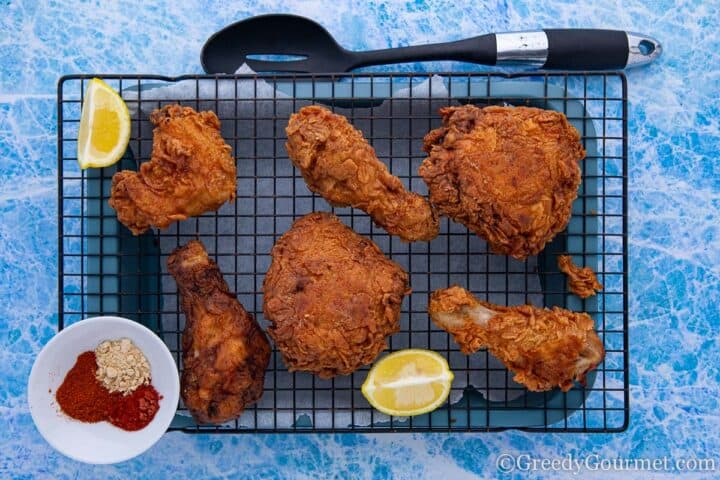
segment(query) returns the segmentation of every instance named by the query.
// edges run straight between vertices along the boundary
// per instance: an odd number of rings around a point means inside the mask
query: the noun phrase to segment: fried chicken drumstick
[[[578,163],[585,155],[578,133],[561,113],[535,108],[494,106],[483,108],[467,105],[440,109],[444,125],[426,134],[424,149],[428,154],[419,171],[429,189],[431,202],[441,213],[462,224],[486,240],[493,252],[512,256],[521,260],[539,253],[552,238],[566,228],[581,179]]]
[[[399,330],[400,307],[404,296],[410,292],[408,275],[400,266],[388,259],[372,241],[359,235],[343,224],[334,214],[315,212],[300,218],[277,242],[272,250],[272,262],[264,281],[264,317],[273,323],[268,329],[290,371],[309,371],[324,379],[348,374],[373,361],[387,346],[387,337]]]
[[[572,386],[574,380],[584,384],[586,374],[595,368],[604,359],[605,351],[601,341],[594,330],[594,323],[589,315],[559,308],[543,309],[528,305],[509,307],[495,305],[479,300],[463,288],[455,286],[433,292],[430,299],[429,312],[433,322],[453,336],[464,354],[470,354],[482,348],[486,348],[515,374],[514,381],[525,385],[530,391],[545,391],[557,387],[567,392]]]
[[[270,356],[270,345],[259,325],[228,290],[228,286],[216,264],[209,258],[202,244],[197,241],[192,241],[176,250],[168,257],[168,269],[177,282],[186,323],[182,340],[184,369],[181,381],[181,395],[192,416],[200,423],[212,423],[219,424],[237,418],[247,406],[259,400],[263,393],[264,377]]]
[[[362,133],[353,127],[344,116],[334,114],[321,106],[308,106],[293,114],[286,129],[288,140],[286,145],[290,159],[301,172],[310,190],[322,196],[334,206],[351,206],[367,212],[374,221],[392,235],[396,235],[405,241],[431,240],[439,234],[439,223],[436,213],[426,199],[419,195],[406,190],[399,178],[391,175],[386,166],[378,160],[372,147],[363,137]]]
[[[151,113],[150,120],[155,126],[151,161],[141,164],[139,172],[125,170],[113,174],[110,205],[117,212],[118,220],[130,229],[134,235],[139,235],[152,227],[167,228],[171,223],[217,209],[224,203],[235,198],[236,188],[236,166],[231,150],[220,135],[220,122],[215,113],[208,111],[198,113],[191,108],[178,105],[169,105]]]

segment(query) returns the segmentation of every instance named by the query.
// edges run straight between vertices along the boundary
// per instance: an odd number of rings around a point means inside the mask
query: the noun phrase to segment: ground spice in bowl
[[[142,385],[148,384],[150,380],[150,369],[148,361],[142,351],[127,338],[116,340],[107,340],[99,344],[95,350],[96,361],[98,366],[96,373],[97,378],[111,393],[119,391],[125,394],[132,392]]]
[[[129,395],[120,397],[117,401],[113,403],[108,419],[112,424],[127,431],[134,431],[142,429],[152,420],[159,408],[159,403],[160,397],[157,391],[150,385],[142,385]]]
[[[72,368],[67,374],[62,384],[56,392],[56,399],[62,410],[72,418],[85,422],[93,423],[103,421],[107,419],[114,400],[110,393],[96,378],[97,365],[94,351],[89,351],[81,354]]]
[[[67,373],[63,382],[56,392],[56,399],[63,412],[72,418],[83,422],[92,423],[107,421],[124,430],[133,431],[142,429],[152,421],[159,409],[159,400],[162,398],[151,384],[142,384],[125,395],[122,391],[110,392],[98,377],[98,365],[96,353],[92,351],[87,351],[79,355],[75,364]]]

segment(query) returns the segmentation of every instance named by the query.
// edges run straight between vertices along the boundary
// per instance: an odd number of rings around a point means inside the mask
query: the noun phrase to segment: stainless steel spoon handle
[[[510,64],[531,65],[542,68],[553,69],[593,70],[600,69],[620,69],[644,65],[651,62],[661,54],[662,50],[661,44],[656,40],[643,34],[614,30],[584,29],[548,29],[544,30],[502,33],[496,33],[497,65]]]

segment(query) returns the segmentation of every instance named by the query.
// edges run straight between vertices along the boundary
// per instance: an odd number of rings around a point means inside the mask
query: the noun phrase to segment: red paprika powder
[[[107,421],[118,427],[128,431],[134,431],[142,429],[152,421],[159,409],[159,401],[161,397],[152,385],[142,385],[125,397],[121,392],[110,393],[96,377],[97,364],[95,354],[92,350],[81,354],[72,368],[67,374],[62,384],[56,392],[56,400],[65,414],[80,421],[91,423]]]
[[[96,378],[96,371],[97,367],[95,354],[92,350],[79,355],[75,364],[66,375],[62,384],[56,392],[56,399],[63,412],[69,416],[80,421],[92,423],[106,420],[113,402],[112,396],[108,391]]]

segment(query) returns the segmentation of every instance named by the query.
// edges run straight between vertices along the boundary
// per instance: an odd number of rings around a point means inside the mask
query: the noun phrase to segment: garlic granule
[[[142,351],[128,338],[123,338],[116,340],[107,340],[99,344],[95,350],[97,365],[96,378],[111,392],[120,392],[127,394],[133,391],[139,386],[150,382],[150,366]]]

